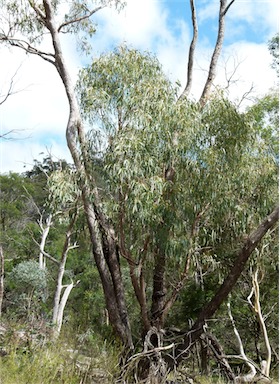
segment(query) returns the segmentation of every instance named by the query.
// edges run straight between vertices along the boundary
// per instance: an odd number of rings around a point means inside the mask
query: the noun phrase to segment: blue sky
[[[44,155],[38,154],[51,152],[56,158],[65,158],[70,162],[70,158],[65,139],[65,129],[67,121],[68,107],[64,91],[58,75],[52,66],[35,57],[28,57],[20,51],[12,51],[2,47],[0,51],[1,59],[0,84],[0,94],[4,94],[14,73],[18,69],[15,79],[14,90],[19,92],[9,98],[0,108],[0,129],[2,133],[14,129],[23,130],[16,136],[21,140],[1,142],[1,153],[0,172],[16,171],[21,172],[31,167],[34,159],[42,159]],[[112,9],[104,9],[95,16],[98,28],[93,40],[93,56],[97,56],[124,42],[133,47],[154,52],[162,64],[164,70],[173,81],[179,80],[185,86],[188,50],[192,35],[191,15],[188,0],[128,0],[127,5],[120,14]],[[215,85],[226,86],[228,78],[232,76],[234,81],[229,88],[229,94],[232,100],[237,100],[254,85],[253,96],[263,95],[276,84],[276,75],[270,67],[271,59],[267,47],[268,40],[277,33],[279,26],[279,0],[236,0],[227,14],[225,42],[219,65],[219,70]],[[219,0],[202,0],[196,1],[199,29],[199,39],[195,57],[194,80],[192,95],[195,99],[200,96],[216,37]],[[74,82],[78,71],[89,59],[81,56],[75,49],[73,39],[65,38],[63,42],[66,56]]]

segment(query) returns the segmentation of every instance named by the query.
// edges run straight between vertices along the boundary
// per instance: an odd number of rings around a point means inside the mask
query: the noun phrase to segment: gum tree
[[[246,262],[265,234],[274,226],[278,216],[278,209],[262,222],[267,213],[274,208],[277,194],[277,165],[266,136],[261,137],[259,124],[255,124],[251,114],[240,113],[235,106],[219,95],[213,96],[203,108],[197,104],[178,97],[178,89],[172,85],[163,73],[160,64],[153,56],[122,47],[113,53],[102,56],[81,72],[78,85],[83,116],[92,124],[97,124],[102,133],[107,133],[108,145],[102,150],[106,172],[108,201],[105,200],[105,209],[111,213],[122,257],[128,262],[131,280],[139,306],[146,337],[146,346],[163,347],[161,330],[166,328],[168,316],[185,285],[195,278],[203,280],[203,274],[217,274],[214,268],[219,268],[219,274],[225,277],[224,282],[212,299],[201,311],[191,331],[194,338],[187,338],[176,350],[179,363],[190,346],[202,333],[207,319],[211,318],[227,297],[245,268]]]
[[[164,319],[188,275],[190,262],[199,253],[206,250],[207,241],[197,244],[197,237],[209,237],[212,228],[218,226],[212,211],[218,207],[224,220],[228,209],[223,203],[224,197],[237,215],[249,201],[232,200],[230,194],[234,177],[238,183],[238,176],[235,172],[237,165],[236,161],[239,144],[238,139],[245,135],[246,143],[250,142],[248,135],[249,126],[233,107],[222,101],[214,100],[208,105],[210,94],[223,41],[226,15],[234,1],[220,0],[218,32],[206,82],[199,106],[187,102],[184,94],[177,103],[178,93],[160,73],[158,65],[150,65],[149,59],[146,60],[151,82],[146,89],[141,88],[141,77],[126,89],[118,87],[119,78],[115,76],[114,66],[101,79],[103,87],[94,94],[95,105],[102,111],[102,103],[113,103],[114,110],[106,116],[104,122],[111,130],[109,141],[112,150],[106,154],[109,158],[108,173],[110,178],[119,182],[110,192],[118,196],[118,207],[111,207],[118,215],[117,227],[110,209],[105,207],[108,201],[101,196],[88,158],[89,144],[86,138],[79,106],[75,94],[61,42],[61,34],[66,33],[82,33],[84,37],[93,35],[92,16],[106,5],[121,7],[120,1],[94,2],[72,1],[66,11],[64,2],[47,0],[26,0],[21,2],[10,0],[1,0],[1,24],[0,41],[38,56],[54,66],[62,80],[69,105],[69,116],[66,131],[66,140],[76,168],[95,261],[100,275],[110,322],[116,333],[127,346],[133,347],[119,258],[120,253],[128,260],[133,284],[138,301],[142,302],[141,310],[146,330],[152,325],[158,333],[164,324]],[[183,274],[179,276],[168,297],[166,281],[167,247],[178,255],[183,251],[184,257],[179,261]],[[153,249],[152,295],[151,317],[145,307],[145,284],[141,268]],[[194,36],[189,58],[188,77],[190,82],[197,29],[194,1],[191,1]],[[249,236],[249,244],[245,241],[243,246],[248,257],[258,243]],[[278,218],[274,211],[268,226],[262,226],[260,240]],[[194,195],[180,213],[178,206],[187,197],[186,193]],[[40,44],[44,37],[49,39],[51,48],[46,52]],[[258,216],[247,225],[246,232],[258,225],[260,221]],[[132,247],[126,246],[134,240],[139,227],[143,229],[142,234]],[[222,182],[222,175],[233,173],[230,185]],[[125,228],[130,219],[136,226],[130,234]],[[138,161],[143,161],[144,170],[135,168],[135,155]],[[206,226],[205,235],[199,231],[203,221]],[[230,118],[232,132],[222,128],[227,125]],[[144,200],[151,205],[148,210],[142,209]],[[205,186],[210,186],[206,195],[200,194]],[[253,156],[246,145],[244,155]],[[152,79],[153,73],[159,81],[158,87]],[[255,174],[246,169],[245,178]],[[129,255],[134,251],[133,246],[138,247],[138,254]],[[196,148],[204,148],[198,158]],[[134,92],[139,85],[142,96]],[[174,243],[179,244],[179,250],[172,244],[174,232]],[[194,196],[198,198],[198,203],[193,206]],[[66,16],[61,18],[61,5]],[[94,77],[96,63],[91,67]],[[211,203],[217,193],[214,208]],[[239,203],[241,210],[233,209]],[[125,84],[125,72],[121,81]],[[236,236],[241,236],[239,227]],[[178,261],[175,257],[174,270]],[[265,216],[267,209],[260,213]],[[110,92],[106,95],[106,86]],[[202,321],[199,325],[201,333]],[[185,168],[184,161],[189,165]],[[158,154],[160,161],[156,161]]]

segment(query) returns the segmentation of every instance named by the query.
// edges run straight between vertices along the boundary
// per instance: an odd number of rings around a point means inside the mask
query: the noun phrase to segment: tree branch
[[[214,80],[216,76],[216,72],[217,64],[222,48],[225,30],[225,16],[230,7],[234,2],[236,0],[232,0],[227,6],[227,0],[220,0],[219,23],[217,39],[210,63],[210,65],[208,73],[208,77],[205,84],[202,94],[199,101],[202,107],[204,106],[207,101],[209,97],[212,85]]]
[[[36,48],[32,46],[27,42],[23,40],[10,37],[7,36],[3,34],[0,34],[0,41],[4,41],[9,43],[11,46],[19,48],[23,50],[28,53],[36,55],[40,57],[46,61],[54,65],[55,65],[55,58],[54,54],[41,51]]]
[[[46,17],[40,8],[36,5],[34,1],[30,0],[28,0],[29,4],[31,7],[35,12],[39,18],[43,23],[45,26]]]
[[[193,65],[194,57],[194,53],[198,36],[198,27],[196,14],[196,10],[194,2],[194,0],[190,0],[191,11],[192,15],[193,36],[193,37],[189,50],[188,62],[187,81],[186,86],[179,98],[179,100],[188,96],[190,92],[192,84]]]
[[[255,313],[258,319],[263,335],[265,343],[265,345],[267,353],[267,359],[266,359],[264,368],[262,373],[266,376],[268,377],[270,372],[271,358],[271,348],[264,319],[261,309],[260,300],[259,284],[258,279],[258,269],[256,269],[256,270],[252,275],[252,288],[251,292],[248,297],[247,300]],[[254,294],[254,306],[253,304],[251,300],[251,299]]]
[[[80,22],[91,17],[93,14],[106,7],[107,6],[103,5],[96,8],[91,11],[88,10],[88,13],[86,15],[70,20],[63,23],[58,27],[58,32],[62,32],[60,31],[66,26],[76,23]]]
[[[279,219],[279,207],[276,207],[273,211],[244,242],[243,246],[237,255],[236,259],[229,273],[215,295],[210,301],[210,302],[203,307],[196,321],[182,343],[177,346],[175,355],[177,356],[176,361],[178,363],[182,360],[187,353],[191,345],[204,331],[205,320],[211,318],[231,292],[237,281],[244,269],[247,261],[252,253],[256,248],[268,231],[275,226]]]
[[[240,354],[243,359],[249,367],[250,371],[249,373],[243,376],[238,376],[238,378],[243,379],[245,383],[246,382],[251,382],[254,377],[256,376],[256,372],[257,372],[255,367],[248,359],[245,353],[242,341],[239,333],[236,327],[234,319],[232,315],[230,304],[230,300],[227,305],[228,309],[228,314],[231,321],[235,336],[236,336],[238,343]]]
[[[206,306],[201,312],[200,316],[198,321],[203,321],[207,318],[211,318],[216,311],[222,303],[226,298],[233,288],[245,267],[247,260],[258,245],[267,232],[278,222],[279,218],[279,207],[277,207],[259,226],[246,240],[243,246],[239,252],[235,261],[228,275],[213,298]]]

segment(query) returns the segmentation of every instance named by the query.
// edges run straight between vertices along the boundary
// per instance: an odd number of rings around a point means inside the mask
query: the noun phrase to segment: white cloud
[[[117,43],[123,42],[127,42],[138,48],[150,50],[156,38],[167,39],[170,33],[166,27],[168,14],[166,10],[162,7],[162,3],[157,1],[143,0],[128,0],[125,8],[119,14],[112,8],[108,8],[101,11],[97,19],[99,23],[98,30],[98,34],[99,44],[104,42],[107,48],[111,41]]]
[[[244,22],[249,25],[252,30],[265,32],[265,35],[269,35],[274,34],[278,27],[279,19],[279,0],[236,0],[230,8],[226,16],[226,21],[230,26],[235,25],[236,29],[240,27],[240,23]],[[218,1],[203,1],[202,4],[198,5],[198,17],[200,22],[210,19],[217,19]],[[231,27],[231,31],[235,33],[234,29]]]
[[[274,34],[278,27],[279,19],[279,11],[280,9],[278,0],[270,0],[266,1],[262,0],[237,0],[233,5],[228,13],[227,17],[232,22],[241,21],[245,21],[254,31],[258,31],[262,30],[262,33],[265,33],[265,39],[272,34]]]

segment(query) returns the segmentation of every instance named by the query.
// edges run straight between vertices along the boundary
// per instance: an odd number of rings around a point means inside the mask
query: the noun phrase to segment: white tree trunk
[[[42,235],[40,244],[39,263],[39,268],[41,269],[45,269],[46,267],[46,258],[44,254],[44,251],[47,237],[49,233],[50,228],[52,224],[52,214],[49,214],[49,215],[46,220],[46,227],[43,227],[42,221],[42,217],[39,224],[42,232]]]
[[[55,339],[59,337],[61,329],[64,311],[68,298],[74,286],[73,282],[70,283],[72,284],[67,285],[65,289],[62,297],[58,304],[56,312],[55,317],[53,317],[54,331],[53,336]],[[63,287],[62,285],[61,289],[60,294],[63,288]]]
[[[270,372],[271,358],[272,353],[270,344],[264,319],[262,314],[260,302],[260,297],[258,277],[258,268],[252,275],[252,282],[253,286],[250,294],[247,299],[258,319],[265,343],[267,355],[266,360],[262,361],[261,366],[261,372],[267,377],[269,377]],[[254,305],[251,301],[251,299],[254,294]]]
[[[256,375],[257,372],[255,367],[249,360],[245,353],[242,341],[238,331],[235,325],[235,323],[231,312],[230,303],[228,303],[228,312],[238,343],[240,352],[240,356],[245,363],[246,363],[250,370],[250,372],[245,375],[240,375],[236,377],[234,381],[236,384],[239,383],[246,383],[251,382]]]

